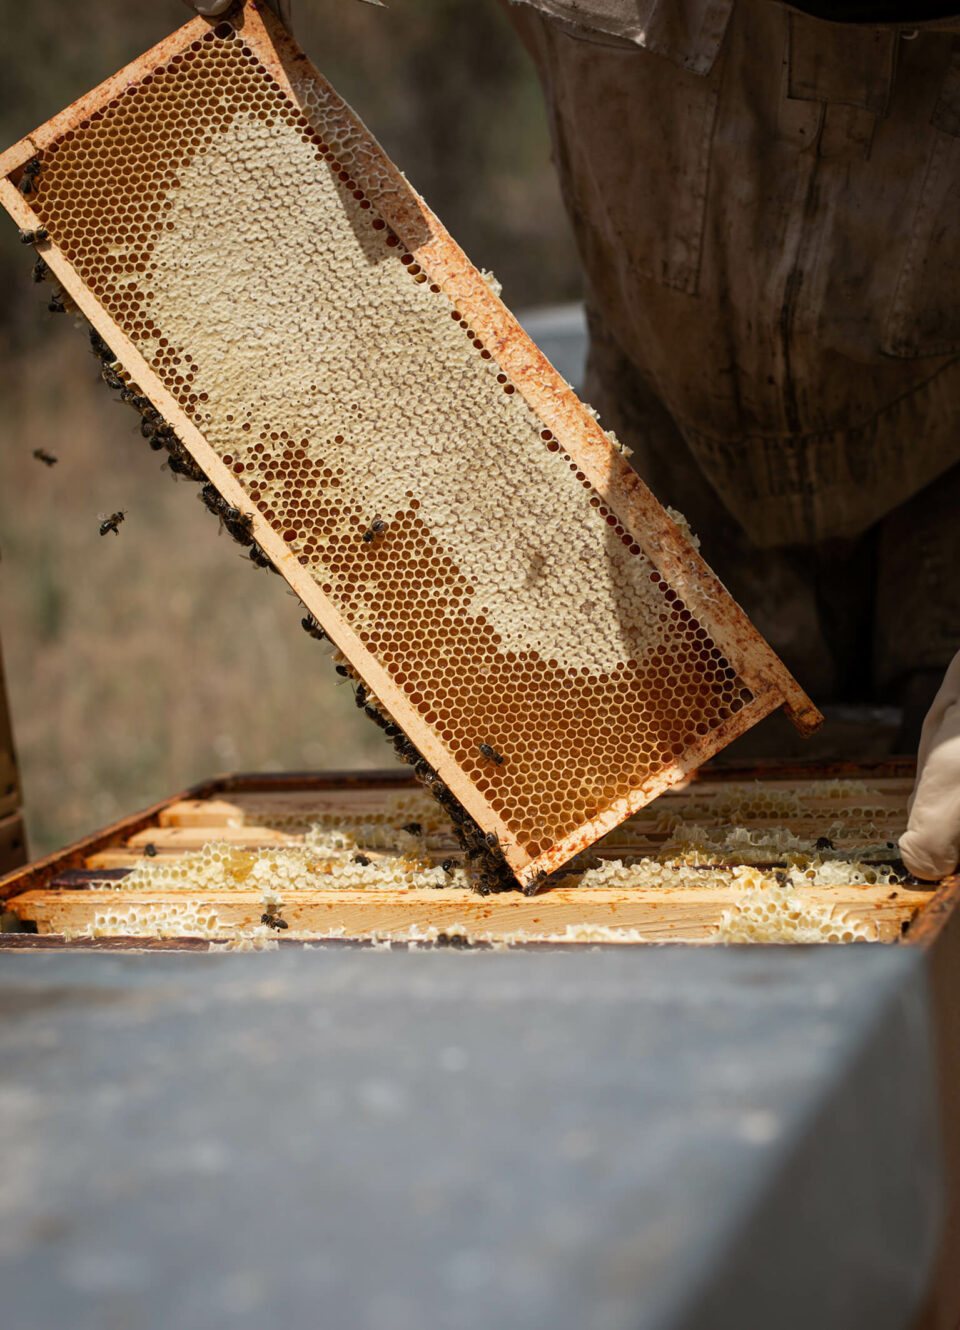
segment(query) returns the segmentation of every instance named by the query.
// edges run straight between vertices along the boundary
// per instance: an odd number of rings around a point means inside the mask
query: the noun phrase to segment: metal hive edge
[[[227,15],[289,98],[300,104],[297,82],[314,79],[362,140],[365,156],[352,173],[376,198],[377,209],[430,278],[468,315],[472,326],[543,423],[551,429],[663,578],[675,589],[752,691],[753,700],[634,790],[532,860],[522,852],[503,823],[382,665],[375,659],[266,520],[255,512],[252,534],[331,639],[355,667],[411,741],[482,830],[496,833],[508,865],[522,886],[531,885],[670,786],[780,705],[802,732],[812,732],[822,720],[815,707],[696,551],[561,378],[352,112],[321,77],[265,5],[249,0]],[[49,240],[38,247],[57,279],[176,433],[223,497],[241,510],[249,509],[248,495],[135,346],[94,297],[60,249]],[[26,161],[209,30],[215,22],[196,18],[6,153],[0,162],[8,177],[0,181],[0,202],[23,229],[34,229],[40,221],[9,177]]]

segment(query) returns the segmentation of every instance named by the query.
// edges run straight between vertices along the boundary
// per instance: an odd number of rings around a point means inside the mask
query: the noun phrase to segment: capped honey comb
[[[362,125],[309,63],[269,11],[250,0],[217,22],[198,18],[0,158],[0,200],[23,229],[41,232],[37,246],[47,265],[108,345],[125,383],[152,403],[273,565],[281,572],[372,694],[377,709],[398,725],[523,885],[533,884],[781,704],[802,730],[815,728],[820,716],[586,408],[548,363]]]

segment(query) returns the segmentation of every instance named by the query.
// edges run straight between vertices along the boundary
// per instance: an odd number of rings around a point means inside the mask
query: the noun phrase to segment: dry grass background
[[[8,225],[0,227],[0,627],[32,849],[36,855],[218,771],[390,764],[391,750],[353,705],[350,687],[340,687],[321,647],[301,632],[299,606],[280,579],[254,569],[195,498],[196,486],[173,480],[139,436],[136,417],[101,385],[84,334],[45,310],[45,298],[29,281],[30,260]],[[494,269],[514,307],[576,295],[576,265],[549,165],[547,136],[535,78],[496,0],[394,0],[390,12],[347,0],[298,0],[297,34],[318,65],[354,105],[479,265]],[[0,0],[0,25],[10,36],[0,59],[0,147],[14,141],[183,21],[187,13],[178,0],[131,6],[127,0],[46,0],[36,7]],[[130,511],[119,537],[98,535],[97,514],[120,508]],[[57,454],[59,464],[48,470],[30,456],[37,446]]]

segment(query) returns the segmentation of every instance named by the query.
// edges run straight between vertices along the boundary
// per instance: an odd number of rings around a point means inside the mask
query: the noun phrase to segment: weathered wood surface
[[[518,934],[533,939],[565,935],[567,930],[593,927],[636,930],[645,942],[710,942],[716,935],[724,910],[733,911],[744,896],[741,889],[713,888],[640,888],[628,890],[557,888],[532,899],[515,892],[483,897],[466,890],[284,891],[281,914],[291,931],[319,937],[344,933],[352,936],[457,929],[504,940]],[[184,911],[199,908],[225,926],[248,928],[259,926],[264,907],[260,891],[132,891],[92,888],[82,891],[33,891],[10,899],[6,908],[36,924],[39,933],[82,930],[99,915],[116,915],[118,934],[130,931],[123,918],[131,908],[161,907]],[[832,910],[837,918],[876,924],[879,941],[892,941],[934,893],[929,891],[866,886],[805,891],[804,902]]]

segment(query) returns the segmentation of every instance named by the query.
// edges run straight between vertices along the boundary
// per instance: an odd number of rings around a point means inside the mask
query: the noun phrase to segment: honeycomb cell
[[[291,98],[259,60],[252,28],[246,40],[222,22],[45,149],[33,207],[55,242],[249,496],[250,508],[290,549],[338,614],[418,711],[528,857],[543,853],[718,729],[753,696],[744,679],[626,531],[622,521],[526,400],[465,314],[452,303],[423,253],[408,250],[378,209],[377,157],[334,93],[309,72],[299,74]],[[481,743],[503,756],[493,767],[480,754]]]

